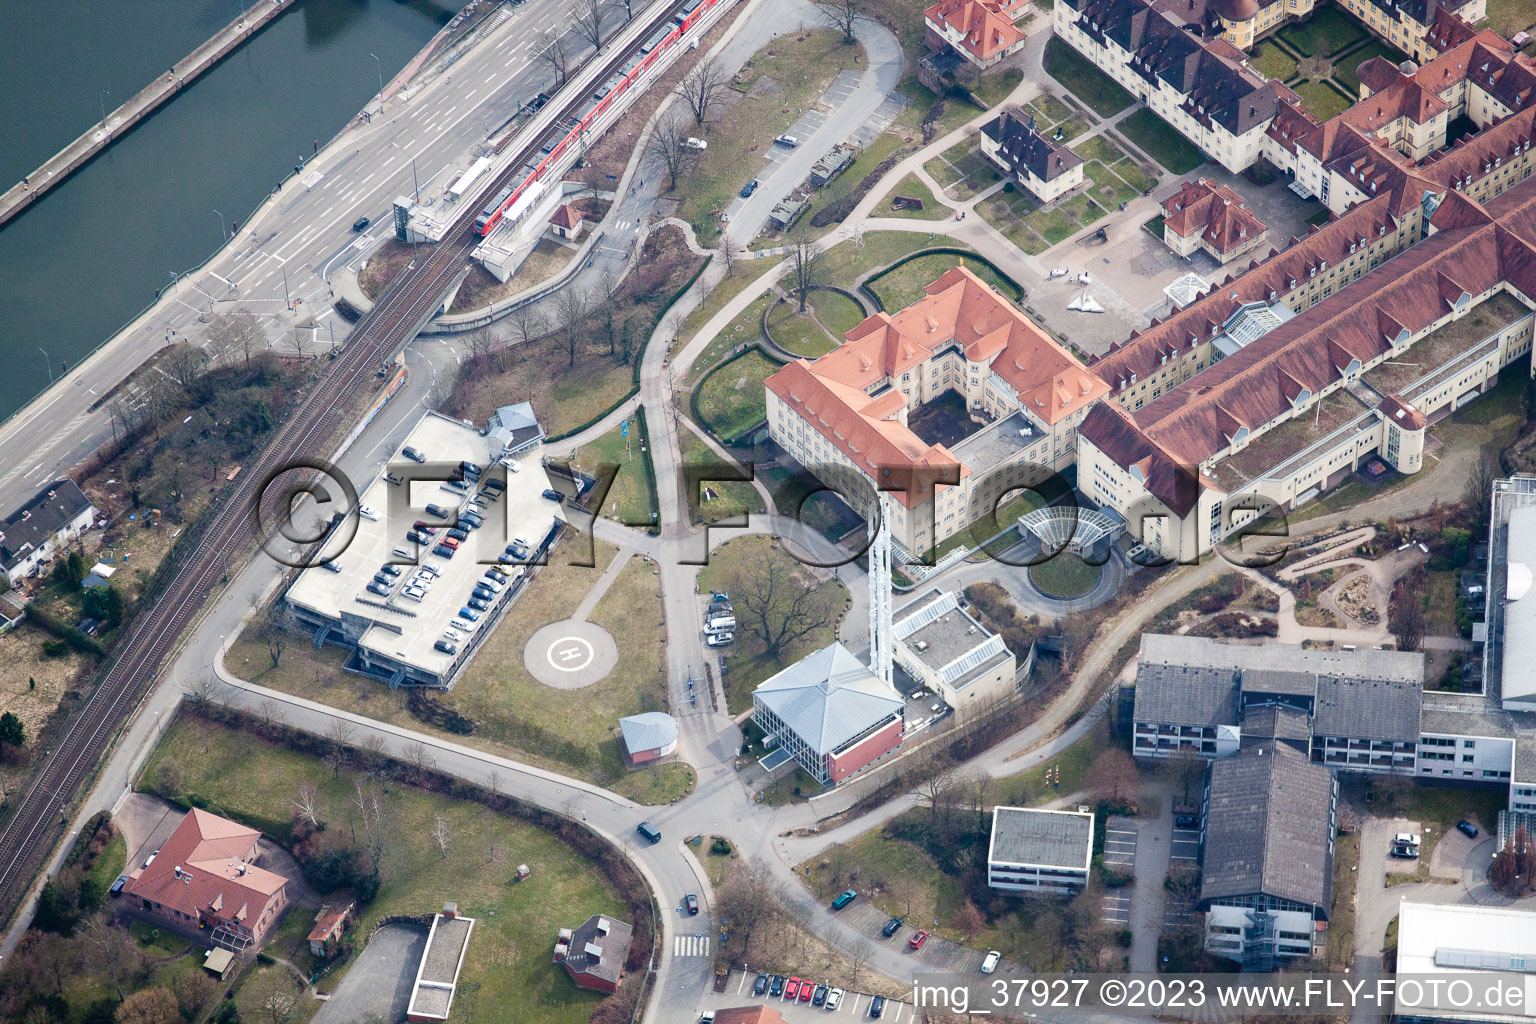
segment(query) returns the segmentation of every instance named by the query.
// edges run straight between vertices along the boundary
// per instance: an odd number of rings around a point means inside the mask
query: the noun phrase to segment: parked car
[[[694,137],[686,137],[683,141],[682,145],[687,148],[702,151],[707,149],[707,141]]]
[[[461,542],[458,538],[446,537],[440,542],[440,545],[456,551],[460,546]]]
[[[441,557],[448,558],[452,558],[454,554],[454,549],[441,544],[437,544],[433,549],[433,553]]]
[[[381,597],[385,597],[389,596],[390,588],[377,582],[370,582],[366,588],[369,592]]]
[[[766,994],[770,978],[766,973],[759,973],[756,978],[753,984],[753,994],[760,996]]]
[[[114,882],[110,888],[109,893],[112,897],[116,897],[120,896],[122,891],[126,884],[127,880],[127,876],[119,876]]]
[[[457,541],[467,540],[468,532],[460,527],[455,527],[447,531],[446,537],[451,538]]]
[[[909,948],[912,950],[919,950],[926,941],[929,936],[928,930],[918,929],[909,940]]]
[[[1197,815],[1189,814],[1179,814],[1175,816],[1175,827],[1182,829],[1193,829],[1198,827],[1199,820]]]
[[[689,915],[697,915],[699,912],[699,901],[696,894],[690,893],[685,896],[685,906],[686,910]]]
[[[358,512],[361,517],[369,520],[377,522],[379,518],[378,513],[371,506],[365,505],[358,505]]]
[[[484,523],[484,519],[480,516],[471,512],[463,512],[458,520],[472,530],[480,528]]]
[[[728,592],[714,591],[711,595],[712,601],[723,602],[727,602],[730,600],[730,596]]]
[[[354,222],[353,227],[354,232],[360,232],[364,230],[370,225],[371,221],[369,217],[364,216],[359,218]]]
[[[434,645],[435,650],[444,654],[453,655],[457,653],[457,645],[449,641],[440,639]]]
[[[427,562],[422,565],[420,571],[423,573],[429,574],[435,578],[440,576],[442,572],[441,567],[433,563]]]
[[[802,1002],[810,1002],[813,996],[813,985],[809,980],[805,980],[801,983],[799,999]]]
[[[775,974],[771,981],[770,990],[769,994],[773,997],[778,997],[782,995],[785,987],[785,978],[781,975]]]
[[[833,987],[828,993],[826,997],[825,1006],[826,1010],[832,1011],[837,1009],[844,995],[844,991],[840,988]]]
[[[796,136],[789,134],[782,134],[774,139],[775,144],[781,145],[790,148],[796,148],[800,144],[799,140]]]
[[[445,508],[436,504],[429,504],[424,508],[428,514],[442,520],[449,521],[453,521],[455,518],[454,514]]]
[[[468,607],[478,612],[483,613],[488,611],[490,607],[489,602],[482,598],[473,596],[466,601]]]
[[[373,581],[379,583],[387,588],[392,584],[393,579],[390,575],[381,571],[374,574]]]
[[[783,995],[784,999],[792,1002],[798,999],[801,981],[797,976],[792,976],[787,981]]]
[[[709,647],[716,648],[728,646],[733,642],[734,636],[733,632],[729,632],[706,634],[706,642]]]
[[[892,917],[886,923],[882,930],[883,937],[888,938],[897,933],[903,925],[903,919],[900,917]]]
[[[882,1018],[886,1000],[883,995],[875,995],[871,1002],[868,1011],[870,1019],[877,1019]]]
[[[492,591],[492,593],[498,593],[505,587],[505,582],[498,575],[494,574],[488,569],[487,574],[477,581],[477,585],[482,586]]]
[[[401,568],[397,565],[390,563],[383,563],[380,567],[379,571],[388,575],[398,577],[401,573]]]
[[[331,560],[319,563],[320,567],[333,573],[340,573],[342,570],[340,564],[333,559]]]
[[[1456,828],[1470,838],[1476,838],[1479,834],[1478,828],[1465,819],[1457,821]]]
[[[841,910],[854,901],[857,897],[857,891],[853,889],[849,889],[835,897],[830,906],[833,911]]]
[[[459,616],[451,621],[450,626],[452,628],[466,634],[473,633],[477,628],[477,622]]]
[[[818,984],[815,989],[812,1001],[813,1005],[820,1006],[824,1005],[826,999],[830,988],[825,984]]]
[[[466,608],[462,608],[458,611],[459,616],[471,622],[476,622],[480,617],[479,613],[472,609]]]
[[[565,496],[558,491],[553,489],[543,489],[542,496],[547,500],[553,501],[557,503],[562,503]]]
[[[749,198],[756,190],[759,186],[758,179],[752,179],[741,189],[739,194],[742,199]]]
[[[426,460],[426,456],[413,447],[407,446],[400,451],[402,456],[418,463],[424,463]]]
[[[995,971],[1001,959],[1001,955],[999,951],[993,950],[988,952],[980,968],[982,974],[990,974]]]
[[[402,596],[413,601],[422,601],[426,595],[426,590],[422,587],[415,585],[408,585],[402,592]]]
[[[463,640],[463,634],[451,627],[444,630],[443,639],[453,642],[457,642]]]
[[[481,466],[468,460],[464,460],[459,463],[458,469],[466,475],[478,477],[482,470]]]

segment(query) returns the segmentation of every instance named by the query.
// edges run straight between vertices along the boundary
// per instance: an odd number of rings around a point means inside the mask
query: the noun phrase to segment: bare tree
[[[538,339],[547,331],[548,327],[542,316],[537,311],[533,303],[525,303],[508,313],[507,324],[511,331],[511,343],[515,345],[527,345]]]
[[[293,328],[291,332],[291,340],[298,358],[304,358],[307,347],[314,337],[312,327],[301,325]]]
[[[860,974],[864,967],[868,965],[874,954],[875,948],[867,938],[859,937],[850,944],[845,951],[850,961],[850,986],[857,986]]]
[[[306,781],[301,783],[292,804],[302,821],[308,822],[311,827],[319,829],[320,823],[317,811],[317,792],[313,784]]]
[[[450,835],[447,822],[443,816],[437,814],[431,835],[435,844],[439,850],[440,858],[445,860],[450,839]]]
[[[777,661],[802,639],[831,624],[835,620],[836,603],[822,593],[824,582],[808,569],[765,544],[751,549],[733,575],[731,589],[737,592],[737,617],[743,631],[751,635],[761,644],[766,655]]]
[[[485,782],[486,786],[494,796],[500,796],[504,779],[500,771],[492,769],[487,772]]]
[[[645,153],[651,163],[665,172],[668,178],[667,191],[674,189],[689,152],[685,142],[687,135],[681,118],[664,116],[654,125],[645,145]]]
[[[272,1024],[288,1024],[293,1015],[296,1004],[296,1000],[292,994],[279,990],[270,994],[262,1005],[263,1011]]]
[[[563,86],[568,79],[569,57],[562,37],[557,35],[540,54],[540,58],[551,70],[555,77],[555,87]]]
[[[600,49],[603,42],[602,22],[603,18],[603,0],[579,0],[573,15],[576,26],[583,39],[595,49]]]
[[[203,349],[189,343],[183,342],[174,345],[167,349],[160,362],[163,369],[179,384],[183,391],[190,395],[194,385],[208,365],[208,355]]]
[[[269,698],[260,702],[257,706],[257,714],[265,724],[282,723],[285,717],[282,708],[273,700]]]
[[[822,281],[825,269],[824,252],[819,242],[801,233],[789,241],[790,278],[791,288],[798,301],[798,312],[806,312],[809,293]]]
[[[212,702],[216,689],[216,682],[212,674],[205,674],[198,677],[187,690],[188,699],[194,708],[200,710]]]
[[[104,967],[120,1000],[125,994],[125,982],[128,978],[132,967],[138,962],[135,951],[129,948],[125,930],[107,923],[105,915],[96,915],[88,920],[85,935],[86,942],[93,948],[93,963]]]
[[[208,340],[207,345],[216,360],[232,359],[237,355],[242,357],[245,368],[249,369],[253,354],[265,347],[265,337],[258,316],[248,309],[241,307],[229,314],[215,313],[209,317],[206,335]]]
[[[695,124],[703,124],[719,98],[720,90],[726,86],[730,76],[722,64],[714,58],[706,58],[695,65],[678,84],[675,91],[688,105],[693,114]]]
[[[589,310],[589,299],[585,290],[572,285],[558,291],[555,300],[555,313],[562,340],[568,356],[568,366],[573,368],[583,325]]]
[[[282,656],[288,644],[288,634],[280,620],[280,614],[273,608],[269,608],[261,618],[256,631],[259,637],[266,647],[273,669],[278,667]]]
[[[386,741],[382,735],[376,732],[370,731],[364,735],[359,745],[364,754],[365,767],[371,771],[376,770],[385,760]]]
[[[413,741],[405,746],[402,752],[405,761],[419,777],[435,767],[435,759],[427,747],[419,741]]]
[[[823,19],[832,27],[842,33],[844,45],[851,45],[855,42],[854,23],[862,14],[860,7],[854,0],[811,0]]]
[[[1130,754],[1122,749],[1114,747],[1105,750],[1096,757],[1085,779],[1088,787],[1099,799],[1118,804],[1133,804],[1137,798],[1140,782],[1139,773]]]
[[[728,236],[722,235],[720,248],[718,252],[725,277],[733,277],[736,260],[736,251],[735,246]]]
[[[352,746],[355,734],[354,727],[344,719],[338,717],[333,719],[327,734],[333,746],[341,748],[347,748]]]

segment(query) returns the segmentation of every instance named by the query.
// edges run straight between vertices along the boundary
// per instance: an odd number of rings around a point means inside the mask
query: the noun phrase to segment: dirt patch
[[[781,83],[769,76],[763,75],[746,91],[747,98],[754,98],[782,94],[784,89]]]
[[[1334,595],[1334,601],[1342,614],[1362,625],[1374,625],[1381,621],[1370,576],[1363,571],[1347,579],[1336,588]]]
[[[411,260],[413,252],[430,252],[430,246],[414,247],[391,236],[370,254],[363,269],[357,275],[358,285],[369,299],[376,301],[398,274]]]
[[[545,282],[559,273],[570,263],[576,251],[547,238],[540,240],[516,273],[505,282],[499,281],[479,264],[474,264],[449,310],[450,314],[470,312],[514,296]]]

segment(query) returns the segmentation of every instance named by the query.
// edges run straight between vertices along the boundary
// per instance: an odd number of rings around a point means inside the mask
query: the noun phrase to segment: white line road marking
[[[458,107],[456,103],[454,106],[443,112],[442,116],[446,117],[454,113]]]
[[[365,186],[377,175],[375,173],[371,173],[358,184]]]

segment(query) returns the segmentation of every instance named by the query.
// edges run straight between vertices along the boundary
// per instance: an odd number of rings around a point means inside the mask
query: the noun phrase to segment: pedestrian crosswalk
[[[493,28],[499,26],[512,17],[512,13],[509,7],[503,6],[494,17],[490,27]]]
[[[675,937],[674,944],[674,957],[708,957],[710,953],[710,937],[703,935],[680,935]]]

